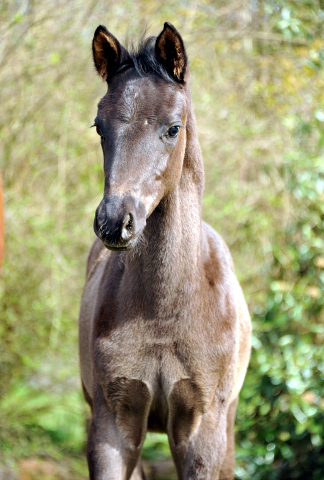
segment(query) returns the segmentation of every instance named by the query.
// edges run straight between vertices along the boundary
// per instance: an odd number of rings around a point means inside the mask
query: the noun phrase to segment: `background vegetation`
[[[208,0],[202,1],[104,0],[2,0],[0,7],[0,101],[0,158],[4,192],[6,248],[0,288],[1,383],[0,388],[0,479],[41,480],[87,479],[84,456],[86,407],[80,392],[77,350],[77,319],[87,253],[94,236],[92,229],[93,213],[101,197],[103,182],[101,152],[96,134],[88,128],[93,122],[98,101],[107,89],[93,70],[90,43],[97,24],[103,23],[120,39],[138,39],[146,24],[149,34],[159,34],[165,20],[172,22],[184,37],[191,63],[191,82],[199,132],[206,168],[204,216],[228,241],[250,308],[254,326],[252,359],[238,409],[236,477],[241,480],[324,479],[324,359],[323,355],[324,323],[323,311],[324,269],[324,170],[323,159],[324,137],[324,5],[322,0]],[[169,456],[165,437],[151,436],[147,441],[143,457],[152,460]]]

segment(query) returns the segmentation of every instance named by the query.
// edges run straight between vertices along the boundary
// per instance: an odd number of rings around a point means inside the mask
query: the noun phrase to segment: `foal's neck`
[[[197,286],[198,275],[197,271],[201,257],[201,197],[203,188],[204,178],[202,159],[195,128],[195,119],[191,108],[187,118],[186,136],[187,141],[180,182],[174,192],[165,197],[148,219],[143,239],[131,254],[127,255],[126,264],[129,270],[136,270],[143,289],[151,300],[161,307],[161,302],[166,305],[175,308],[175,303],[180,309],[183,302]]]

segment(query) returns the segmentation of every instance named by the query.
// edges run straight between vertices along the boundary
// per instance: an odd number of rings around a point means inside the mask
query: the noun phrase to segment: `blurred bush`
[[[253,345],[254,349],[249,373],[243,390],[239,414],[239,436],[241,440],[240,456],[246,466],[241,470],[242,478],[265,479],[303,479],[309,477],[318,480],[324,479],[324,452],[323,441],[324,407],[323,389],[324,371],[323,344],[324,333],[323,302],[324,263],[323,252],[323,224],[324,214],[323,191],[324,171],[322,162],[315,158],[310,162],[305,158],[303,164],[309,170],[296,172],[297,159],[291,158],[283,168],[289,173],[289,179],[286,187],[298,213],[286,226],[277,230],[280,237],[269,246],[273,258],[264,275],[269,285],[253,308],[255,316]]]
[[[50,456],[60,462],[64,457],[72,462],[67,478],[80,478],[86,471],[83,452],[85,437],[84,418],[87,411],[81,396],[78,376],[77,319],[87,252],[93,239],[92,218],[102,193],[103,180],[101,151],[95,133],[88,128],[93,122],[97,103],[106,90],[92,67],[91,42],[94,29],[102,22],[120,39],[139,38],[147,24],[148,34],[159,34],[165,20],[174,23],[184,37],[191,63],[191,82],[199,132],[206,168],[204,216],[228,241],[252,314],[254,327],[252,360],[239,405],[237,428],[237,478],[259,480],[324,479],[323,316],[324,263],[323,236],[324,202],[323,132],[324,120],[324,78],[323,3],[315,0],[213,1],[113,1],[46,0],[2,1],[0,8],[0,86],[1,106],[0,131],[0,160],[4,191],[6,246],[0,289],[1,380],[0,385],[0,463],[15,466],[21,457]],[[165,437],[152,436],[147,439],[144,456],[149,458],[169,455]]]

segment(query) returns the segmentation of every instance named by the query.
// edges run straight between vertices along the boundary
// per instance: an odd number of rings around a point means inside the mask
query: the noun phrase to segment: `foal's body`
[[[144,478],[138,462],[146,430],[167,432],[171,450],[180,479],[233,479],[234,459],[233,428],[237,398],[243,382],[250,354],[250,319],[241,289],[236,279],[229,251],[220,236],[201,220],[201,197],[203,186],[203,167],[188,87],[180,77],[180,64],[174,60],[172,72],[178,72],[178,84],[168,85],[163,78],[146,78],[130,67],[115,77],[108,71],[109,91],[100,103],[96,124],[102,137],[104,127],[115,134],[116,141],[105,140],[107,147],[103,144],[106,177],[105,196],[97,211],[95,230],[101,240],[96,240],[89,255],[86,284],[80,312],[80,351],[83,388],[93,413],[88,442],[88,460],[91,480],[123,480]],[[95,65],[100,73],[96,51],[103,52],[103,40],[115,51],[123,58],[126,54],[115,38],[105,30],[97,31],[94,42]],[[177,47],[161,53],[163,58],[183,47],[180,36],[172,26],[167,24],[157,40],[160,50],[173,41]],[[159,137],[159,143],[147,146],[142,140],[153,135],[166,123],[167,138]],[[149,155],[146,173],[141,172],[140,159]],[[180,119],[179,134],[173,136],[175,119]],[[125,159],[123,168],[117,168],[117,159]],[[124,251],[133,240],[135,245],[131,251]],[[129,107],[129,91],[133,102]],[[186,61],[181,66],[185,71]]]

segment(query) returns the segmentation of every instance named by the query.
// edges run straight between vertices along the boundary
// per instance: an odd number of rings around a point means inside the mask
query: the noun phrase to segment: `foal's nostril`
[[[105,196],[97,208],[94,221],[94,230],[96,234],[103,242],[106,247],[112,250],[127,250],[132,248],[135,244],[138,236],[145,226],[146,222],[146,214],[144,205],[134,197],[130,196],[120,197],[116,195]]]
[[[96,211],[95,217],[94,220],[94,229],[97,235],[101,237],[101,236],[104,232],[105,228],[107,224],[107,220],[105,214],[105,213],[102,208],[98,207],[98,208]]]
[[[125,216],[122,228],[121,236],[123,240],[126,240],[130,238],[133,232],[133,227],[134,221],[132,213],[129,213]]]
[[[128,215],[129,218],[125,228],[128,230],[131,230],[133,225],[133,219],[131,214]]]

